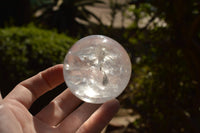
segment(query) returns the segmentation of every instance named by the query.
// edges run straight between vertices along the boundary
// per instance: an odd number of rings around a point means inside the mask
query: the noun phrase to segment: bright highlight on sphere
[[[123,47],[119,43],[112,39],[108,37],[100,35],[92,35],[83,38],[74,44],[68,52],[64,60],[64,67],[63,69],[65,82],[73,94],[82,100],[86,102],[93,103],[103,103],[107,101],[115,98],[121,94],[126,87],[130,79],[131,73],[132,68],[129,56]]]

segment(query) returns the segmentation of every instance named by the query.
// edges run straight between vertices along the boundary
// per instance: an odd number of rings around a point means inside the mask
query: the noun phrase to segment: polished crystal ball
[[[63,69],[65,82],[73,94],[82,100],[86,102],[93,103],[103,103],[107,101],[115,98],[121,94],[126,87],[130,79],[132,67],[129,56],[123,47],[119,43],[112,39],[108,37],[100,35],[93,35],[82,38],[74,44],[68,52],[64,60],[64,67]]]

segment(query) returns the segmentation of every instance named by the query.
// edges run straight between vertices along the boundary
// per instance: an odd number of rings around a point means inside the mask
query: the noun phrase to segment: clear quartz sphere
[[[83,38],[74,44],[68,52],[64,60],[64,67],[63,69],[65,82],[73,94],[82,100],[89,103],[103,103],[107,101],[115,98],[121,94],[126,87],[130,79],[132,67],[129,56],[123,47],[119,43],[112,39],[108,37],[101,35],[92,35]]]

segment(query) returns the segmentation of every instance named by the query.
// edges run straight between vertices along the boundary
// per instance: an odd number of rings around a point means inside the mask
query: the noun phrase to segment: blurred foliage
[[[199,133],[200,131],[199,125],[200,121],[200,92],[199,88],[200,82],[200,40],[199,36],[200,32],[200,3],[196,0],[189,1],[179,0],[175,1],[153,0],[133,0],[129,6],[129,10],[134,12],[135,19],[132,25],[124,32],[124,40],[128,40],[129,48],[132,49],[135,58],[133,66],[134,75],[128,89],[126,91],[122,101],[124,100],[123,105],[131,106],[126,103],[131,102],[132,104],[132,108],[141,115],[141,119],[137,120],[133,125],[137,128],[139,132],[146,132],[151,133],[156,132],[169,133]]]
[[[68,31],[71,35],[75,35],[79,34],[80,35],[84,33],[87,28],[81,23],[86,23],[90,25],[91,25],[90,18],[92,17],[96,19],[99,23],[100,24],[102,24],[101,20],[97,17],[94,13],[87,9],[87,6],[93,6],[96,4],[102,4],[104,3],[100,0],[53,0],[49,1],[41,0],[31,0],[34,1],[41,1],[36,10],[35,16],[37,24],[41,24],[46,27],[51,28],[55,28],[60,32],[64,32]]]
[[[101,26],[102,24],[101,19],[100,19],[92,12],[86,7],[91,6],[93,6],[97,4],[103,4],[104,2],[100,0],[45,0],[14,0],[16,1],[9,0],[5,0],[7,1],[2,1],[0,5],[0,27],[11,26],[15,25],[16,26],[21,26],[29,24],[30,22],[34,22],[36,24],[48,29],[57,29],[58,32],[66,32],[71,35],[74,36],[78,34],[78,36],[80,36],[85,33],[88,29],[84,24],[90,25],[94,25],[93,24],[90,20],[91,17],[95,19]]]
[[[56,31],[49,31],[40,29],[30,25],[27,27],[20,27],[22,28],[14,27],[0,29],[0,78],[1,84],[2,92],[5,96],[9,92],[11,88],[13,88],[16,84],[25,79],[36,74],[42,70],[46,69],[46,68],[59,63],[62,63],[66,53],[75,40],[62,34],[57,34]]]
[[[20,26],[29,23],[32,17],[32,12],[30,2],[29,0],[2,0],[0,3],[0,27],[4,27],[8,25],[13,25]]]

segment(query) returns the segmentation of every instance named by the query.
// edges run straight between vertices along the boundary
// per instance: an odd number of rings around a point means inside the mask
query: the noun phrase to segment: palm
[[[57,65],[25,81],[16,86],[11,93],[0,102],[0,132],[3,133],[52,133],[61,133],[88,132],[95,133],[100,132],[103,128],[109,121],[117,111],[119,106],[117,100],[113,100],[106,103],[102,105],[95,105],[87,103],[83,103],[73,95],[68,89],[58,96],[48,105],[43,109],[35,116],[32,116],[27,109],[31,106],[32,102],[47,91],[53,88],[63,82],[62,69],[62,65]]]
[[[32,122],[30,119],[32,117],[30,113],[25,109],[24,109],[23,105],[20,104],[13,101],[7,101],[0,106],[2,106],[0,116],[0,120],[1,124],[0,127],[0,131],[3,133],[21,133],[28,132],[32,133],[34,131],[32,131],[33,129],[29,126],[33,127]],[[5,127],[7,128],[4,128]]]

